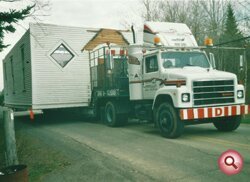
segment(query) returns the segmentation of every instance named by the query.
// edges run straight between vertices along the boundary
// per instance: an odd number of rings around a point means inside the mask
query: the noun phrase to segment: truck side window
[[[154,72],[158,71],[158,65],[157,56],[155,55],[153,56],[147,57],[145,60],[146,69],[146,73]]]

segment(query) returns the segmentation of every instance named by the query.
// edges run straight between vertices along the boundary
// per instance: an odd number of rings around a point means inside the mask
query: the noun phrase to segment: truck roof
[[[162,22],[145,22],[144,27],[144,34],[143,38],[145,44],[154,44],[154,37],[159,37],[161,42],[160,41],[161,45],[175,47],[196,47],[198,46],[196,41],[191,31],[187,25],[183,23]]]

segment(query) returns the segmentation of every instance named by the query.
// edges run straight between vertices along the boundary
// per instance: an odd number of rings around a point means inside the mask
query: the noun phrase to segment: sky
[[[141,16],[143,7],[142,6],[141,0],[50,0],[49,8],[46,8],[46,11],[36,12],[38,14],[43,16],[37,16],[38,20],[34,20],[33,18],[29,18],[15,25],[16,29],[17,29],[15,33],[5,34],[4,43],[6,44],[10,44],[10,46],[2,52],[0,52],[0,60],[2,60],[15,44],[28,29],[29,22],[34,22],[38,21],[42,23],[47,23],[61,25],[65,25],[81,27],[96,28],[104,28],[125,29],[132,25],[132,21],[136,29],[143,25]],[[0,1],[0,11],[7,11],[10,9],[23,8],[27,6],[32,0],[20,0],[17,2],[4,2]],[[3,88],[3,77],[2,62],[0,65],[0,92]],[[44,2],[44,0],[39,1]]]

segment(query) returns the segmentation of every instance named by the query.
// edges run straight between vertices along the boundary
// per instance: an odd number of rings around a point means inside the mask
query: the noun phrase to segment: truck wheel
[[[117,110],[117,106],[116,106],[115,102],[107,102],[105,107],[104,120],[105,124],[112,127],[124,125],[128,120],[128,118],[126,114],[118,114]]]
[[[162,103],[159,107],[156,113],[156,122],[159,128],[162,135],[163,136],[167,138],[175,138],[179,137],[182,133],[183,132],[184,124],[182,123],[176,110],[171,104],[167,103]]]
[[[239,126],[241,121],[241,116],[232,116],[234,117],[224,118],[219,121],[217,121],[213,122],[214,126],[220,131],[232,131],[236,130]]]

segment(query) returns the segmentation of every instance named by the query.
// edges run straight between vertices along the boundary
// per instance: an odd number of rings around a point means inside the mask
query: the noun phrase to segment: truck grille
[[[234,81],[232,80],[215,80],[213,81],[194,81],[193,84],[193,94],[194,104],[195,106],[208,105],[218,104],[229,103],[233,103],[234,101]]]

